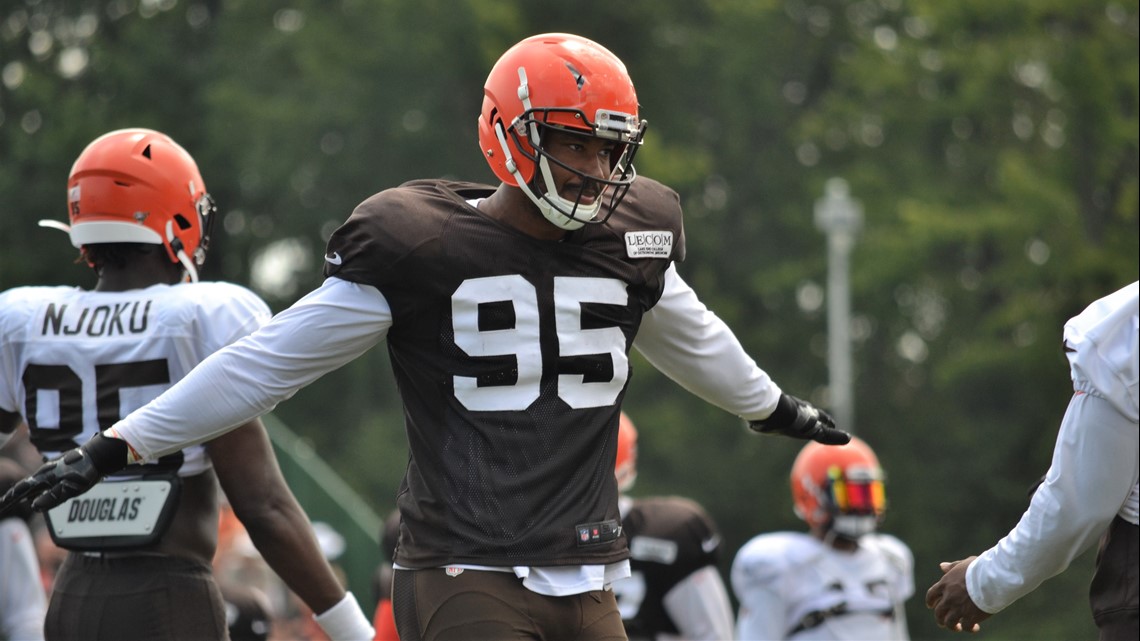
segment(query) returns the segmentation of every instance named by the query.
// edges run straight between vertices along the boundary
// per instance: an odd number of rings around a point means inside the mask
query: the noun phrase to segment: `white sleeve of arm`
[[[269,411],[324,374],[351,361],[384,338],[392,321],[390,306],[377,288],[332,277],[257,331],[212,354],[162,395],[114,425],[115,435],[125,439],[143,460],[148,461],[193,444],[204,442]]]
[[[736,639],[746,640],[757,639],[777,641],[785,639],[790,627],[784,593],[781,583],[786,569],[773,568],[770,563],[763,562],[768,556],[763,554],[757,558],[755,544],[750,542],[739,550],[731,568],[730,577],[733,591],[739,602],[739,610],[736,623]]]
[[[663,598],[664,607],[677,627],[681,638],[687,641],[719,641],[733,638],[733,615],[726,587],[716,567],[709,565],[695,571],[674,586]]]
[[[1043,582],[1067,568],[1073,559],[1098,540],[1127,499],[1137,478],[1137,451],[1140,441],[1136,423],[1129,420],[1104,399],[1087,393],[1078,393],[1071,400],[1061,425],[1050,468],[1043,483],[1035,492],[1028,508],[1014,529],[995,546],[978,557],[967,570],[966,581],[970,598],[985,612],[996,613],[1035,589]]]
[[[748,593],[743,595],[738,591],[736,592],[740,601],[740,609],[736,625],[736,638],[744,640],[751,639],[760,639],[776,641],[786,639],[787,628],[785,628],[787,615],[785,611],[782,596],[776,592],[774,586],[758,586],[751,589]]]
[[[644,315],[634,346],[653,366],[687,390],[710,403],[749,420],[767,418],[775,408],[782,391],[745,351],[729,327],[700,301],[693,290],[677,274],[673,265],[666,274],[664,291],[658,303]]]

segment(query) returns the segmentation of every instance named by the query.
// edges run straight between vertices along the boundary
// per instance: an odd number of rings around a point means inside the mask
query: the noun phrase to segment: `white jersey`
[[[996,613],[1038,587],[1042,582],[1066,569],[1074,558],[1096,543],[1117,515],[1129,523],[1137,524],[1140,469],[1140,438],[1137,403],[1139,313],[1137,281],[1095,302],[1064,326],[1064,347],[1071,366],[1074,394],[1062,420],[1050,467],[1041,486],[1035,491],[1029,506],[1013,530],[971,564],[966,573],[967,590],[974,603],[984,612]]]
[[[1089,305],[1083,312],[1066,323],[1064,329],[1064,342],[1071,365],[1071,374],[1075,390],[1092,393],[1105,399],[1123,415],[1134,423],[1140,419],[1138,404],[1138,337],[1140,282],[1133,283]]]
[[[41,584],[39,562],[36,555],[31,531],[21,518],[11,517],[0,520],[0,638],[27,641],[38,641],[43,639],[43,627],[46,610],[46,599]]]
[[[230,283],[202,282],[155,286],[123,292],[94,292],[71,287],[19,287],[0,293],[0,408],[23,415],[30,429],[31,440],[45,456],[53,456],[84,443],[94,435],[158,396],[212,353],[267,323],[270,313],[266,304],[250,290]],[[173,461],[182,477],[200,473],[210,466],[202,446],[188,447]]]
[[[908,547],[895,536],[873,532],[860,538],[855,551],[838,550],[806,533],[792,532],[775,532],[754,537],[738,551],[731,568],[731,583],[740,605],[737,621],[737,639],[744,641],[765,640],[904,640],[908,638],[903,603],[914,594],[913,557]]]
[[[1103,399],[1134,425],[1140,424],[1140,409],[1138,401],[1138,380],[1140,373],[1140,282],[1135,282],[1093,303],[1079,315],[1071,319],[1064,327],[1064,341],[1075,392],[1083,392]],[[1140,492],[1134,467],[1132,471],[1132,489],[1117,515],[1133,524],[1140,522]]]

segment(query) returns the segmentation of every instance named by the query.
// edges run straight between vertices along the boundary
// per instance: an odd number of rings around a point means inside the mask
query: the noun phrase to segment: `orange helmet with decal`
[[[792,497],[796,514],[814,528],[830,529],[852,539],[874,530],[885,514],[886,502],[883,471],[873,450],[861,439],[854,437],[848,444],[840,446],[811,442],[801,450],[792,467],[791,478]]]
[[[570,231],[591,222],[602,223],[622,199],[636,175],[631,161],[644,136],[645,124],[639,117],[637,95],[624,63],[603,45],[573,34],[551,33],[528,37],[507,50],[492,67],[484,86],[484,99],[478,123],[478,138],[486,161],[500,181],[521,188],[551,223]],[[543,135],[551,129],[614,141],[615,147],[610,156],[610,175],[605,178],[589,177],[611,193],[607,214],[600,216],[600,198],[589,206],[558,196],[549,165],[556,162],[543,147]]]
[[[68,181],[68,209],[70,226],[53,221],[41,221],[42,225],[68,230],[74,247],[102,243],[137,243],[163,245],[170,260],[182,264],[191,280],[197,280],[197,267],[203,263],[215,212],[215,208],[194,160],[186,150],[168,136],[153,130],[137,128],[112,131],[97,138],[86,147],[73,164]]]

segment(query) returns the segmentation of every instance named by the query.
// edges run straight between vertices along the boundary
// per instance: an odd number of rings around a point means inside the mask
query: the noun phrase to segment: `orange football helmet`
[[[813,528],[829,529],[842,536],[856,538],[875,529],[885,514],[886,502],[883,471],[873,450],[861,439],[854,437],[848,444],[840,446],[811,442],[802,449],[793,464],[790,478],[795,513]]]
[[[620,413],[617,453],[615,467],[615,471],[619,492],[627,492],[633,485],[637,476],[637,445],[638,433],[636,427],[628,416],[624,412]]]
[[[612,213],[637,175],[631,161],[643,139],[646,123],[638,118],[637,96],[625,66],[612,52],[592,41],[572,34],[551,33],[526,38],[505,52],[493,67],[485,83],[482,109],[478,124],[479,144],[490,167],[502,182],[520,187],[550,222],[565,230],[578,229],[588,222],[603,223],[608,216],[597,219],[602,199],[601,194],[589,206],[559,196],[548,163],[559,163],[543,149],[542,134],[549,128],[612,140],[618,143],[610,157],[611,173],[607,180],[583,176],[583,190],[587,180],[611,191],[608,212]]]
[[[157,131],[136,128],[113,131],[98,137],[85,148],[74,163],[68,179],[68,198],[69,226],[53,221],[41,221],[41,225],[67,229],[74,247],[100,243],[139,243],[164,245],[171,262],[182,264],[192,282],[198,280],[197,267],[203,263],[216,210],[195,162],[188,152],[168,136]]]

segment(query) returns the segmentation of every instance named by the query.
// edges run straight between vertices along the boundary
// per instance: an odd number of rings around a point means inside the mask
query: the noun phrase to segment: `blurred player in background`
[[[273,629],[272,608],[267,595],[256,587],[219,581],[225,609],[229,641],[269,641]]]
[[[1034,491],[1029,507],[1013,530],[982,555],[940,564],[944,576],[927,591],[926,602],[941,627],[959,631],[977,631],[981,622],[1005,608],[1069,566],[1073,559],[1101,539],[1089,595],[1092,613],[1102,641],[1132,641],[1140,628],[1138,574],[1140,443],[1138,431],[1138,375],[1140,369],[1138,285],[1137,281],[1089,305],[1084,311],[1064,324],[1063,347],[1070,364],[1074,392],[1061,423],[1051,464],[1043,483]]]
[[[630,547],[631,576],[614,583],[613,588],[627,633],[631,641],[726,641],[733,636],[733,617],[728,593],[717,566],[721,548],[721,537],[713,520],[700,505],[690,499],[674,496],[632,498],[626,495],[636,481],[638,430],[624,411],[620,417],[617,456],[615,471],[618,484],[622,527]]]
[[[194,159],[170,137],[150,129],[113,130],[91,142],[74,162],[66,187],[70,225],[61,225],[98,278],[91,292],[75,287],[20,287],[0,293],[0,432],[9,432],[24,419],[32,442],[47,459],[72,450],[59,465],[88,465],[73,449],[160,394],[210,354],[252,332],[271,317],[265,303],[248,289],[224,282],[198,282],[197,270],[204,260],[215,211]],[[219,518],[218,484],[264,556],[337,639],[370,638],[371,629],[351,594],[347,594],[321,555],[306,516],[285,484],[261,421],[252,420],[210,442],[173,451],[147,465],[133,466],[46,514],[55,543],[71,551],[56,577],[45,624],[48,639],[216,639],[225,636],[226,622],[221,596],[211,570]],[[197,398],[197,406],[220,402],[220,398]],[[51,477],[67,485],[67,474]]]
[[[908,638],[904,602],[914,593],[912,552],[895,536],[877,532],[886,508],[883,471],[873,450],[861,439],[856,438],[842,447],[823,447],[809,442],[794,461],[790,479],[795,513],[809,525],[809,532],[776,532],[755,536],[738,551],[731,569],[731,583],[740,605],[737,621],[737,638],[742,641],[807,640],[843,640],[858,641],[903,640]]]
[[[33,541],[33,536],[27,521],[33,515],[28,506],[12,511],[0,517],[0,639],[8,639],[16,641],[42,641],[46,604],[45,595],[41,585],[39,565]],[[16,462],[0,455],[0,495],[26,475],[26,470]],[[0,446],[4,440],[4,434],[0,434]]]

